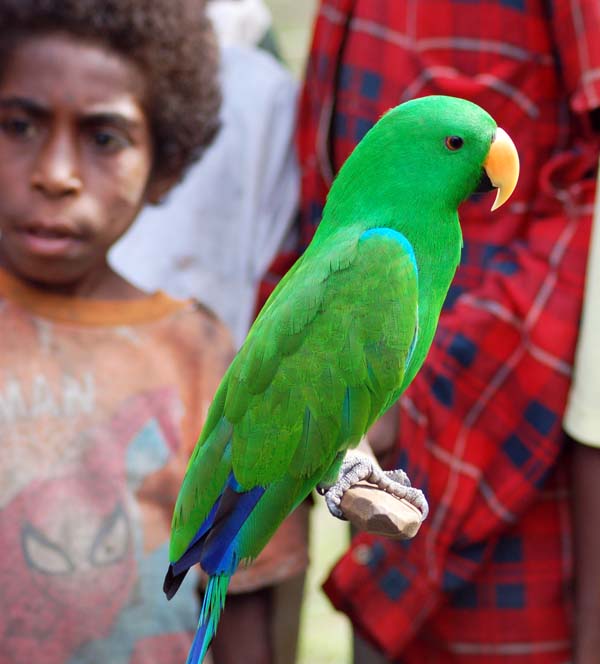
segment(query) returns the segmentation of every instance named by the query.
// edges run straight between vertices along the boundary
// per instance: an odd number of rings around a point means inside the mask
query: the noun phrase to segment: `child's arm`
[[[563,426],[574,440],[573,459],[572,478],[575,598],[574,651],[574,664],[600,664],[600,529],[596,526],[600,512],[600,413],[598,407],[600,403],[600,350],[597,342],[600,325],[600,199],[597,193],[586,278],[584,308],[575,361],[573,380]],[[592,117],[592,121],[600,130],[600,108]]]
[[[600,513],[600,448],[593,447],[575,442],[573,458],[573,505],[575,592],[574,664],[598,664],[600,660],[600,529],[597,524]]]

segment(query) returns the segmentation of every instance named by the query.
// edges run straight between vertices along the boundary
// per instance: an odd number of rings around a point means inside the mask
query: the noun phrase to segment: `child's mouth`
[[[17,230],[17,234],[21,242],[28,253],[35,254],[41,256],[60,256],[71,252],[77,246],[81,243],[81,235],[69,227],[63,224],[37,223],[28,224]]]

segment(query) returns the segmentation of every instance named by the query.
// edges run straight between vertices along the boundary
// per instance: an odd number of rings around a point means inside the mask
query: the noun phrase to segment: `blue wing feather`
[[[258,486],[243,492],[232,471],[223,490],[204,521],[181,557],[170,565],[165,581],[164,590],[169,600],[175,594],[190,567],[199,562],[207,574],[233,574],[239,561],[235,548],[236,537],[249,515],[265,492],[264,487]]]

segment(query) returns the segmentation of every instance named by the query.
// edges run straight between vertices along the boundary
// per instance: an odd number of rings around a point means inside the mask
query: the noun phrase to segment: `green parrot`
[[[472,103],[452,97],[429,96],[404,103],[386,113],[365,136],[342,167],[331,188],[321,222],[310,245],[268,299],[219,386],[187,469],[173,515],[169,566],[163,589],[170,600],[190,567],[198,562],[209,576],[196,635],[187,664],[202,662],[214,634],[224,605],[229,579],[242,560],[254,560],[288,514],[316,487],[320,487],[333,514],[341,518],[340,502],[345,490],[363,478],[418,506],[425,518],[428,506],[422,493],[411,486],[403,473],[382,471],[372,459],[353,450],[375,420],[399,398],[422,365],[431,344],[445,297],[460,260],[462,237],[457,208],[471,193],[498,188],[494,209],[506,201],[517,184],[519,160],[513,142],[488,113]]]

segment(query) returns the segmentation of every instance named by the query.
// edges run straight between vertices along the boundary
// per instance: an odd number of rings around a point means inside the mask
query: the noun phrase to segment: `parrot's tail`
[[[228,585],[230,580],[230,575],[226,574],[220,574],[209,577],[202,604],[199,622],[197,630],[186,664],[201,664],[205,656],[216,631],[219,620],[224,607]]]

